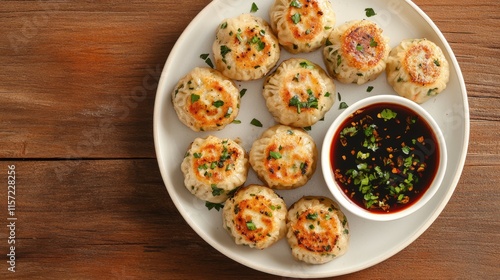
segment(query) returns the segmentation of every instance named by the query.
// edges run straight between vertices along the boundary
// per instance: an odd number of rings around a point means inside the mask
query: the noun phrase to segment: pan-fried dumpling
[[[328,72],[334,78],[343,83],[353,83],[362,84],[375,79],[385,70],[386,64],[386,59],[390,50],[387,37],[382,34],[383,30],[376,24],[367,20],[354,20],[341,25],[335,28],[327,39],[323,52],[324,61]]]
[[[326,0],[276,0],[270,11],[270,23],[277,36],[280,43],[285,49],[291,53],[311,52],[321,47],[332,30],[335,24],[336,18],[330,1]]]
[[[275,66],[279,59],[280,55],[280,47],[277,39],[268,23],[264,19],[248,14],[242,14],[240,16],[223,20],[218,27],[215,40],[213,44],[213,51],[216,68],[226,76],[232,79],[244,81],[258,79],[264,76]]]
[[[441,49],[434,43],[426,39],[406,39],[391,51],[387,61],[387,66],[386,70],[388,82],[398,94],[418,103],[422,103],[443,91],[446,87],[449,80],[449,64]]]
[[[274,73],[267,77],[264,86],[263,93],[268,109],[276,121],[282,124],[300,127],[307,127],[316,123],[324,117],[326,113],[330,110],[335,100],[336,92],[335,85],[333,81],[320,66],[306,59],[292,58],[281,63]]]

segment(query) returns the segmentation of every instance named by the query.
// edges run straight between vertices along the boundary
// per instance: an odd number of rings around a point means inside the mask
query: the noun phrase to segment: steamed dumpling
[[[247,81],[262,78],[275,66],[279,59],[280,55],[280,49],[279,44],[269,25],[264,19],[248,14],[242,14],[240,16],[223,20],[218,27],[215,40],[213,44],[213,52],[215,60],[215,65],[218,70],[231,79]]]
[[[383,36],[383,31],[376,23],[366,20],[356,20],[345,23],[339,26],[333,30],[325,44],[323,51],[323,56],[328,73],[337,80],[343,83],[353,83],[362,84],[375,79],[386,69],[386,59],[390,50],[387,37]]]
[[[335,24],[335,14],[333,10],[332,5],[329,0],[276,0],[270,11],[270,17],[271,25],[276,34],[281,45],[288,51],[292,53],[311,52],[321,47],[332,30]]]
[[[441,49],[434,43],[426,39],[408,39],[402,41],[399,45],[392,50],[387,60],[387,81],[399,95],[405,97],[418,103],[422,103],[443,91],[446,87],[449,80],[449,64]]]

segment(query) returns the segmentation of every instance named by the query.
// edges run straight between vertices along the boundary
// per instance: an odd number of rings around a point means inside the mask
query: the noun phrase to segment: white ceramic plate
[[[205,137],[211,134],[221,137],[240,138],[247,152],[256,138],[267,128],[275,123],[267,109],[261,91],[263,80],[248,82],[236,82],[241,89],[248,89],[242,100],[240,113],[237,118],[242,124],[232,124],[218,132],[193,132],[179,121],[171,104],[171,93],[178,80],[196,66],[207,66],[199,55],[209,53],[213,62],[211,49],[216,29],[223,19],[250,12],[252,1],[260,8],[255,14],[269,20],[268,12],[273,0],[213,0],[187,27],[172,50],[164,67],[156,95],[154,117],[154,140],[160,170],[169,195],[188,224],[207,242],[228,257],[249,267],[272,274],[288,277],[301,277],[305,278],[335,276],[362,270],[385,260],[402,250],[422,234],[439,215],[449,200],[459,180],[466,156],[469,134],[469,113],[466,90],[461,72],[451,49],[442,34],[430,19],[411,1],[387,0],[334,1],[333,5],[337,16],[337,25],[349,20],[366,18],[365,8],[373,8],[377,15],[369,18],[379,24],[390,39],[391,48],[404,39],[425,37],[437,43],[444,51],[450,63],[450,81],[446,91],[422,105],[435,119],[441,128],[446,139],[449,161],[444,181],[434,198],[417,212],[403,219],[390,222],[374,222],[363,220],[345,211],[351,227],[351,241],[349,251],[338,259],[323,265],[308,265],[294,260],[285,239],[262,251],[236,245],[222,227],[221,212],[206,209],[204,202],[197,199],[184,187],[180,164],[189,145],[196,137]],[[361,86],[335,83],[343,101],[350,104],[365,97],[382,94],[395,94],[383,74],[377,80]],[[314,176],[306,186],[295,190],[278,191],[289,206],[303,195],[322,195],[332,197],[323,179],[319,166]],[[323,121],[313,126],[310,132],[320,149],[324,135],[329,125],[341,112],[338,99]],[[309,59],[323,66],[321,52],[295,56]],[[246,183],[260,183],[252,170]],[[249,124],[254,117],[265,125],[261,128]],[[292,56],[287,51],[282,51],[281,61]],[[375,87],[371,93],[366,92],[368,85]]]

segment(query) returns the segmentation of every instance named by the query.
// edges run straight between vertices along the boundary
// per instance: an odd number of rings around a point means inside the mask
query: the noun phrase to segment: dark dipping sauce
[[[379,103],[362,108],[357,111],[344,121],[336,132],[333,139],[330,158],[335,179],[345,194],[351,201],[373,213],[391,213],[403,210],[418,201],[428,188],[436,175],[439,163],[439,149],[437,140],[428,123],[412,110],[397,104],[389,103]]]

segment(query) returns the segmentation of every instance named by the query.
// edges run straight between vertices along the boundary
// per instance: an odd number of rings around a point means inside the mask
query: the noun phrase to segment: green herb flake
[[[302,3],[301,2],[296,0],[292,0],[291,4],[290,2],[290,7],[300,8],[302,7]]]
[[[371,91],[375,88],[372,86],[368,86],[367,91],[368,92],[373,92]]]
[[[241,90],[240,93],[240,98],[241,98],[246,94],[247,90],[247,88],[246,90],[245,88]]]
[[[251,8],[250,12],[253,13],[257,12],[259,9],[255,2],[253,2]]]
[[[191,94],[191,103],[193,103],[199,100],[200,99],[200,95],[195,94]]]
[[[194,158],[201,158],[202,156],[202,154],[200,153],[195,153],[193,154]]]
[[[374,40],[374,38],[371,38],[370,43],[370,47],[377,47],[378,45],[377,41]]]
[[[281,159],[282,157],[281,153],[272,151],[270,151],[270,157],[274,158],[275,159]]]
[[[298,24],[301,20],[301,15],[299,13],[295,13],[295,14],[291,16],[292,21],[294,24]]]
[[[397,113],[389,109],[383,109],[380,115],[384,120],[385,121],[387,121],[396,118],[397,114]]]
[[[258,120],[254,118],[253,118],[250,123],[255,126],[259,127],[263,127],[262,123]]]
[[[359,51],[363,51],[363,46],[361,44],[357,44],[356,46],[356,50]]]
[[[241,124],[241,120],[236,120],[236,119],[231,122],[234,124]]]
[[[332,95],[328,92],[326,92],[324,96],[326,97],[330,97]]]
[[[367,17],[371,17],[376,15],[376,13],[373,8],[366,8],[365,11],[365,13]]]
[[[226,29],[228,25],[227,22],[225,22],[220,25],[220,29]]]
[[[216,100],[218,101],[215,101],[211,104],[214,106],[217,108],[218,108],[224,105],[224,101],[220,100]]]
[[[348,104],[345,102],[341,102],[339,105],[339,109],[344,109],[348,108]]]
[[[318,218],[318,214],[316,213],[309,213],[306,217],[306,219],[312,220],[316,220]]]
[[[214,209],[218,211],[223,208],[224,204],[220,203],[214,203],[206,201],[205,204],[205,206],[209,209],[207,210],[211,210]]]
[[[249,222],[246,222],[247,229],[251,231],[256,230],[257,228],[255,224],[251,221],[247,221]]]
[[[215,196],[219,196],[223,194],[224,193],[224,189],[220,188],[218,188],[216,184],[211,184],[212,192],[212,194],[215,198]]]
[[[441,66],[441,65],[438,59],[435,59],[434,62],[435,65],[439,67]]]
[[[225,45],[221,45],[220,48],[220,53],[224,59],[225,57],[225,55],[229,53],[230,51],[231,53],[231,49],[229,48]]]
[[[306,61],[303,61],[298,64],[303,68],[308,69],[314,69],[314,64],[313,66],[310,62]]]

